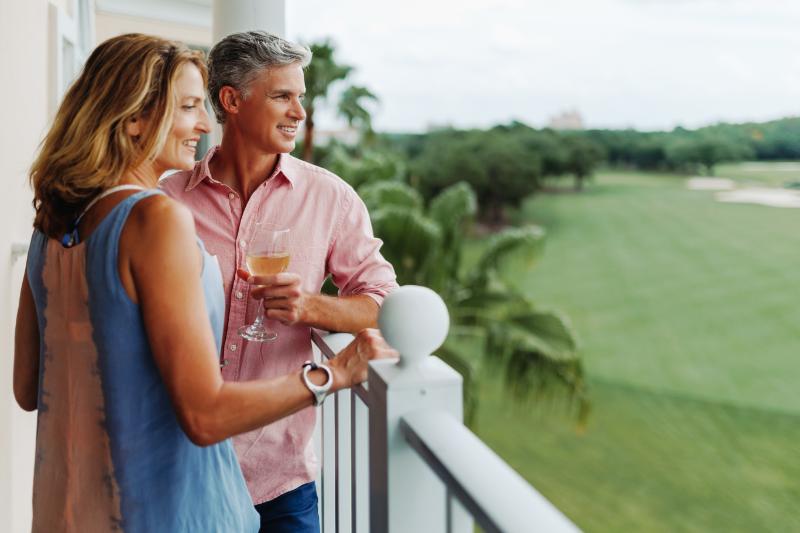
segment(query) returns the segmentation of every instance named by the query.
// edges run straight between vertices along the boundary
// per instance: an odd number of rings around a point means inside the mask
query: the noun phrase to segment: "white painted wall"
[[[286,17],[285,0],[213,0],[213,34],[215,42],[232,33],[254,30],[264,30],[285,37]]]
[[[13,399],[12,384],[14,327],[20,286],[23,278],[25,256],[14,261],[11,251],[14,243],[28,243],[32,229],[33,210],[31,206],[32,194],[27,183],[27,173],[54,111],[49,88],[55,84],[50,43],[49,9],[54,6],[73,16],[76,4],[71,0],[0,0],[0,71],[3,81],[0,85],[0,100],[4,105],[4,121],[0,133],[0,243],[0,346],[4,349],[0,361],[0,499],[0,532],[14,533],[30,531],[31,517],[31,493],[35,439],[36,414],[23,412]],[[205,47],[212,45],[210,13],[211,2],[97,0],[97,10],[91,0],[87,2],[94,15],[96,43],[116,34],[134,31],[154,34]],[[283,0],[270,0],[263,3],[269,7],[249,5],[247,9],[256,9],[260,19],[267,17],[272,23],[261,28],[283,33],[282,27],[274,27],[276,10],[284,13]],[[142,16],[144,12],[154,13],[153,18]],[[130,12],[122,13],[123,6],[129,6]],[[165,11],[152,10],[158,5]]]
[[[210,23],[204,26],[197,26],[192,24],[162,20],[131,14],[126,14],[117,12],[105,11],[99,5],[95,14],[95,25],[97,44],[111,37],[127,33],[144,33],[168,39],[180,41],[193,46],[207,48],[211,46],[212,35]]]
[[[4,81],[0,86],[0,99],[4,104],[4,122],[0,132],[0,176],[2,180],[2,192],[0,196],[0,327],[0,337],[4,353],[0,360],[0,439],[0,514],[3,530],[11,533],[30,531],[31,509],[31,488],[34,448],[35,414],[22,411],[15,403],[12,392],[13,332],[20,286],[24,267],[24,257],[13,263],[11,253],[12,242],[29,242],[33,212],[31,205],[32,194],[27,184],[27,170],[32,161],[48,121],[47,90],[48,84],[47,61],[47,36],[48,4],[47,0],[1,0],[0,22],[0,69]]]

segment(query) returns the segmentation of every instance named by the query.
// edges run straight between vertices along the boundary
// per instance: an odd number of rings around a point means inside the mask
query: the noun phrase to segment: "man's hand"
[[[355,334],[365,328],[376,328],[379,305],[373,298],[365,294],[359,294],[335,297],[305,292],[301,289],[301,277],[293,273],[285,273],[269,276],[255,276],[240,267],[237,271],[237,276],[253,285],[249,294],[255,298],[264,300],[265,313],[267,318],[278,320],[287,325],[303,325],[334,332],[346,332]]]
[[[266,318],[277,320],[282,323],[289,326],[301,324],[307,324],[306,318],[310,295],[301,290],[301,277],[294,273],[281,273],[273,275],[260,276],[252,275],[244,269],[237,269],[237,275],[254,286],[250,289],[250,295],[256,299],[262,299]]]

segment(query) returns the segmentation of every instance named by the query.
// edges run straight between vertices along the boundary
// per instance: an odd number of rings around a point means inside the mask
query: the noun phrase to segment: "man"
[[[224,128],[220,146],[212,148],[193,170],[176,173],[162,181],[162,189],[191,208],[195,215],[197,229],[208,250],[219,258],[226,296],[226,322],[221,358],[222,376],[227,380],[246,380],[287,374],[311,358],[310,327],[350,333],[376,325],[377,313],[385,295],[397,286],[393,269],[378,252],[382,242],[374,237],[366,208],[351,187],[330,172],[292,157],[297,131],[306,114],[301,103],[305,92],[303,69],[311,59],[311,51],[265,32],[255,31],[230,35],[214,46],[209,55],[209,96],[217,119]],[[234,438],[234,445],[251,495],[262,520],[262,531],[319,531],[314,475],[318,467],[311,442],[316,410],[307,409],[266,427]],[[237,269],[243,269],[247,243],[254,234],[256,222],[267,222],[290,229],[291,262],[286,273],[249,279],[264,287],[254,288]],[[253,321],[258,301],[249,297],[253,291],[263,298],[269,328],[278,333],[276,342],[247,342],[238,335],[238,328]],[[328,273],[339,288],[339,298],[318,294]]]

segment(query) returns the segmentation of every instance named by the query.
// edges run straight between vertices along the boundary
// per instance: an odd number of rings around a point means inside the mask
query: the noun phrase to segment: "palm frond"
[[[521,402],[535,401],[540,404],[546,401],[553,403],[562,402],[574,414],[580,428],[585,425],[589,412],[589,400],[582,362],[577,355],[575,337],[569,324],[560,316],[554,313],[531,310],[527,315],[514,316],[502,321],[496,321],[487,325],[486,356],[492,363],[486,364],[488,368],[501,369],[505,385],[514,398]]]
[[[437,256],[435,252],[439,249],[442,237],[441,230],[437,224],[419,212],[406,207],[386,206],[372,212],[371,217],[375,234],[387,244],[381,252],[394,265],[399,284],[414,284],[427,285],[436,290],[428,281],[429,268],[435,263]]]
[[[358,126],[365,130],[371,130],[371,113],[363,106],[366,100],[378,101],[378,97],[365,87],[359,86],[350,86],[342,92],[339,100],[338,109],[338,113],[347,120],[349,127]]]
[[[505,285],[521,291],[521,287],[517,286],[520,273],[532,269],[543,249],[545,230],[538,226],[529,225],[517,228],[507,228],[497,233],[491,237],[487,246],[480,258],[471,280],[475,287],[487,286],[493,277],[499,277]]]
[[[359,188],[359,194],[370,212],[389,206],[404,207],[418,212],[421,211],[423,201],[419,192],[404,183],[395,181],[379,181],[366,184]]]
[[[458,283],[457,282],[460,272],[464,236],[477,211],[477,201],[475,193],[471,186],[465,182],[460,182],[446,188],[431,201],[428,210],[428,215],[442,227],[442,247],[440,253],[440,264],[436,271],[436,284],[444,290],[448,295]]]
[[[446,234],[463,234],[465,229],[464,224],[468,223],[477,214],[477,198],[475,192],[469,184],[462,181],[446,188],[431,201],[428,212],[429,216],[440,224]]]
[[[556,311],[542,311],[531,309],[522,313],[513,313],[505,319],[506,326],[515,330],[518,335],[528,337],[525,341],[525,346],[534,347],[552,359],[565,360],[574,359],[577,348],[576,334],[566,317]]]
[[[462,394],[464,410],[464,423],[474,429],[475,419],[479,402],[480,373],[476,371],[475,364],[455,350],[450,347],[446,343],[437,350],[436,355],[460,374],[463,380],[462,387]]]
[[[585,429],[590,411],[590,404],[582,361],[578,358],[567,360],[555,360],[534,349],[530,349],[522,345],[517,345],[510,353],[504,366],[504,382],[512,396],[522,403],[536,402],[541,408],[545,402],[555,406],[560,404],[575,418],[579,430]]]

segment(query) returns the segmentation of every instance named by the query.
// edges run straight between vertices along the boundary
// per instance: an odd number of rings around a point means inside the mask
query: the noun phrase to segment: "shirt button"
[[[228,194],[228,197],[231,201],[235,199],[235,194],[232,192]]]
[[[235,344],[231,344],[229,347],[230,351],[234,351],[234,353],[237,349],[237,345]]]
[[[242,299],[243,297],[244,296],[242,291],[236,291],[235,295],[237,299]]]
[[[239,244],[241,248],[245,248],[246,247],[246,243],[245,239],[241,239],[239,242]]]

